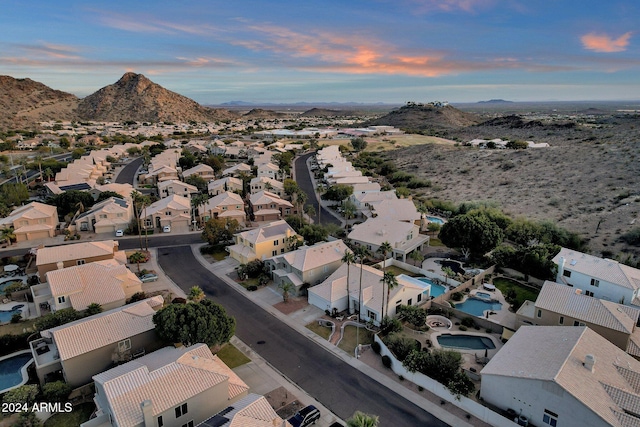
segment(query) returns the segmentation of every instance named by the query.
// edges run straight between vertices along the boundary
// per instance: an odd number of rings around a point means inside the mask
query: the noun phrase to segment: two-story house
[[[150,426],[176,427],[200,425],[204,421],[248,395],[249,387],[204,344],[196,344],[189,347],[166,347],[117,367],[94,376],[96,391],[94,399],[97,408],[96,417],[82,425],[86,427],[127,427]]]
[[[237,220],[240,225],[244,226],[246,220],[246,216],[244,208],[244,202],[241,196],[236,193],[230,192],[226,192],[217,195],[208,200],[206,204],[198,207],[198,214],[201,224],[204,224],[209,218],[233,219]]]
[[[166,180],[168,181],[159,182],[157,186],[158,192],[160,198],[165,198],[175,194],[186,198],[191,199],[192,194],[196,194],[199,193],[198,188],[188,183],[177,180]]]
[[[257,166],[257,177],[262,179],[262,177],[271,179],[276,180],[282,179],[281,172],[278,166],[272,163],[262,164]]]
[[[60,326],[39,332],[42,338],[29,342],[34,357],[36,372],[41,384],[56,379],[57,374],[61,372],[66,382],[74,388],[90,383],[92,376],[111,368],[114,363],[127,361],[134,357],[157,349],[159,343],[152,317],[164,304],[162,296],[158,296],[110,310]]]
[[[284,185],[283,183],[274,179],[265,177],[259,177],[253,178],[250,182],[250,193],[255,194],[261,191],[267,191],[277,195],[278,197],[282,198],[285,196]]]
[[[297,209],[288,201],[281,198],[275,194],[267,191],[260,191],[260,192],[250,195],[249,200],[250,208],[255,221],[261,222],[264,221],[272,221],[281,219],[287,216],[297,214]]]
[[[229,191],[233,192],[242,193],[243,191],[243,182],[241,179],[229,176],[224,178],[209,182],[208,187],[208,194],[213,196]]]
[[[28,204],[17,208],[12,211],[9,216],[0,219],[0,228],[13,228],[17,242],[29,241],[39,239],[49,238],[55,236],[56,229],[59,223],[58,218],[57,207],[37,202],[32,202]]]
[[[77,230],[82,231],[92,231],[96,233],[109,233],[113,234],[116,230],[123,230],[127,228],[134,216],[132,203],[124,199],[113,197],[109,198],[96,204],[87,211],[77,216],[74,221]]]
[[[389,242],[393,249],[390,257],[406,262],[407,255],[414,250],[422,250],[425,244],[428,245],[429,237],[419,233],[419,226],[413,223],[384,218],[371,218],[361,224],[353,225],[353,230],[349,233],[348,238],[356,244],[364,246],[372,252],[377,252],[380,246],[385,242]]]
[[[199,176],[207,182],[211,180],[215,179],[215,175],[214,171],[212,167],[206,164],[198,164],[192,168],[185,170],[182,174],[184,179],[185,179],[193,175]]]
[[[191,224],[191,203],[189,198],[174,194],[157,201],[142,210],[141,216],[144,221],[145,228],[156,228],[163,231],[168,230],[171,232],[188,232]]]
[[[640,306],[639,292],[640,288],[640,270],[631,267],[614,260],[601,258],[566,248],[562,248],[552,261],[558,266],[556,282],[582,290],[584,295],[628,305]]]
[[[320,242],[312,246],[305,246],[284,254],[277,255],[266,259],[265,264],[271,273],[274,284],[279,285],[285,282],[292,283],[296,288],[297,293],[305,282],[311,286],[318,284],[325,279],[342,265],[342,258],[349,250],[342,240],[336,240],[331,242]]]
[[[243,264],[245,264],[256,259],[264,259],[288,252],[294,249],[302,239],[288,223],[283,220],[278,220],[262,226],[258,228],[242,232],[234,235],[236,243],[227,248],[232,258]]]

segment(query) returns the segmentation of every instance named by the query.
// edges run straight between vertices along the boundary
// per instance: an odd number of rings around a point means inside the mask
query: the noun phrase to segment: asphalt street
[[[142,164],[144,159],[142,156],[133,160],[126,165],[118,174],[115,181],[116,183],[125,184],[133,184],[135,178],[135,174],[138,169]]]
[[[309,153],[299,157],[294,160],[295,178],[298,185],[307,195],[307,204],[312,204],[317,214],[319,211],[319,204],[316,198],[315,189],[308,170],[307,163],[307,159],[315,153]],[[341,221],[330,213],[326,208],[322,207],[322,211],[319,217],[321,225],[331,223],[341,226]],[[315,216],[316,223],[318,223],[318,215]]]
[[[158,262],[166,274],[187,293],[192,286],[199,285],[211,299],[223,305],[228,313],[237,319],[236,336],[250,346],[274,367],[341,418],[346,419],[358,410],[379,415],[381,426],[446,426],[446,424],[333,355],[276,318],[212,274],[195,259],[189,246],[174,246],[158,248]]]

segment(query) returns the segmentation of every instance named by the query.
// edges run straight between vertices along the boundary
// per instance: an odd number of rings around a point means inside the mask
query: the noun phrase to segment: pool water
[[[432,216],[426,216],[426,218],[428,221],[436,223],[442,225],[444,224],[444,220],[440,218]]]
[[[21,369],[32,360],[32,355],[30,352],[17,355],[0,361],[0,392],[12,387],[19,385],[23,380]]]
[[[0,293],[4,293],[4,290],[9,286],[15,283],[17,283],[24,284],[23,280],[19,279],[12,279],[10,280],[5,281],[1,283],[0,284]]]
[[[465,302],[457,304],[455,308],[469,314],[480,317],[484,315],[484,310],[489,310],[498,311],[502,309],[502,304],[498,302],[492,302],[474,298],[468,298]]]
[[[422,277],[424,278],[418,278],[418,280],[431,285],[431,296],[434,297],[434,298],[443,294],[446,292],[446,288],[444,286],[437,284],[433,282],[430,279]]]
[[[14,314],[22,313],[22,307],[24,307],[24,304],[20,304],[13,307],[12,306],[12,310],[0,310],[0,324],[10,322]]]
[[[492,295],[488,293],[484,292],[476,292],[475,294],[477,297],[489,300],[492,299]]]
[[[460,334],[456,335],[446,334],[437,336],[437,341],[442,347],[466,349],[476,350],[495,349],[496,347],[492,340],[487,337]]]

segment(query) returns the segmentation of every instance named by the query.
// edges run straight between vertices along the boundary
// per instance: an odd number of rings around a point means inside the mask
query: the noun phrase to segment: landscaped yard
[[[385,271],[392,272],[393,274],[397,276],[401,274],[404,274],[411,277],[422,277],[422,275],[417,273],[413,273],[411,272],[396,266],[391,266],[385,267]],[[407,262],[411,262],[410,260]]]
[[[502,293],[506,298],[509,288],[516,292],[514,308],[517,311],[519,307],[523,304],[525,300],[535,301],[540,291],[526,287],[515,281],[504,277],[493,278],[493,283]]]
[[[9,334],[14,335],[18,335],[27,332],[31,332],[35,330],[33,326],[37,319],[31,319],[23,321],[17,323],[10,323],[0,326],[0,336]]]
[[[318,324],[318,321],[314,321],[306,325],[306,328],[312,331],[323,338],[327,340],[328,340],[332,330],[330,327],[322,326]]]
[[[76,406],[74,406],[72,412],[66,413],[57,413],[45,421],[44,427],[61,427],[78,426],[88,420],[95,409],[95,404],[91,403],[83,403]]]
[[[250,362],[251,360],[247,357],[234,346],[230,343],[226,343],[216,354],[228,367],[232,369],[236,367]]]
[[[437,247],[441,247],[445,245],[440,241],[440,239],[435,237],[431,237],[429,241],[429,246]]]
[[[373,333],[365,328],[359,328],[359,341],[357,341],[357,328],[354,326],[346,326],[344,329],[344,334],[338,346],[343,350],[352,355],[354,354],[355,349],[358,342],[364,345],[373,343]]]

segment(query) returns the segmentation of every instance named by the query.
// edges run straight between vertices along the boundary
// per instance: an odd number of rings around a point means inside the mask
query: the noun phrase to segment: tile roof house
[[[96,233],[109,233],[113,234],[117,230],[125,230],[129,225],[134,215],[133,208],[133,204],[129,201],[119,198],[111,197],[94,205],[87,211],[79,215],[73,220],[76,230],[83,231],[92,231]]]
[[[256,259],[265,259],[269,257],[288,252],[293,249],[295,241],[301,241],[302,237],[296,234],[295,230],[285,220],[278,220],[257,228],[239,233],[234,236],[236,244],[227,247],[231,257],[241,263],[244,264]]]
[[[405,275],[396,276],[399,285],[390,291],[389,300],[386,301],[386,289],[381,281],[383,277],[383,271],[364,265],[362,267],[362,296],[359,298],[361,268],[360,264],[343,264],[320,285],[309,288],[308,293],[308,303],[324,310],[334,311],[334,307],[339,313],[346,310],[351,313],[360,310],[361,318],[365,321],[372,321],[379,326],[381,318],[383,302],[386,302],[384,313],[391,317],[395,317],[399,305],[421,305],[430,299],[430,285]]]
[[[89,383],[93,376],[110,368],[115,363],[121,362],[157,348],[158,342],[152,317],[163,305],[163,296],[158,296],[110,310],[60,326],[40,332],[41,338],[29,343],[34,357],[37,376],[42,384],[56,373],[61,371],[66,382],[74,388]]]
[[[196,175],[202,178],[207,182],[215,178],[215,174],[212,167],[206,164],[199,164],[195,166],[182,172],[183,179],[185,179],[193,175]]]
[[[255,177],[250,182],[250,194],[254,194],[263,191],[267,191],[277,195],[277,196],[282,198],[285,194],[284,189],[284,184],[277,180],[265,177]]]
[[[243,189],[243,182],[241,179],[233,177],[226,177],[208,183],[208,194],[214,196],[223,192],[230,191],[240,193],[242,193]]]
[[[179,195],[188,199],[191,199],[191,195],[199,193],[198,188],[188,183],[177,180],[166,180],[168,181],[159,182],[157,186],[160,198],[165,198],[170,196],[174,194]]]
[[[150,426],[176,427],[197,425],[246,396],[250,388],[204,344],[196,344],[190,347],[167,347],[94,376],[96,391],[94,399],[97,408],[96,417],[91,426],[110,426],[127,427]]]
[[[28,204],[15,209],[6,217],[0,219],[0,228],[13,228],[17,242],[29,241],[39,239],[54,237],[59,221],[56,207],[38,202],[32,202]]]
[[[171,232],[188,232],[191,224],[191,203],[189,198],[174,194],[159,200],[142,210],[142,219],[144,219],[144,224],[146,228],[155,228],[161,230],[166,226],[170,226]]]
[[[640,330],[636,326],[640,317],[640,309],[590,297],[582,294],[581,290],[552,282],[546,280],[535,302],[525,301],[516,314],[516,326],[531,325],[539,325],[552,326],[556,325],[575,326],[587,326],[620,348],[633,356],[640,357]]]
[[[46,272],[46,283],[32,286],[31,290],[38,315],[39,317],[42,304],[46,304],[54,311],[71,307],[79,311],[84,311],[92,303],[100,304],[105,311],[124,305],[127,299],[136,293],[142,291],[142,283],[138,277],[125,266],[114,260],[105,260]]]
[[[415,205],[411,199],[388,199],[370,203],[370,211],[364,210],[363,212],[365,216],[376,218],[382,218],[407,222],[420,225],[421,215],[417,210]]]
[[[113,240],[86,242],[47,247],[38,248],[36,254],[36,265],[39,277],[41,282],[45,281],[45,274],[50,271],[93,262],[114,259],[122,264],[126,264],[126,252],[118,250],[118,242]]]
[[[293,215],[297,214],[297,209],[288,201],[281,198],[277,195],[268,191],[262,191],[250,195],[249,200],[249,205],[253,216],[253,220],[260,222],[265,221],[272,221],[281,219],[289,215]]]
[[[260,178],[262,177],[269,178],[276,180],[282,179],[282,174],[278,166],[272,163],[262,164],[257,166],[257,177]]]
[[[248,395],[239,400],[212,417],[198,425],[200,427],[291,427],[290,423],[279,416],[277,414],[265,397],[254,393],[249,393]]]
[[[201,225],[211,218],[232,219],[236,219],[241,226],[244,226],[246,220],[246,216],[244,208],[244,201],[241,196],[236,193],[230,192],[226,192],[217,195],[208,200],[205,204],[198,207],[198,214]]]
[[[131,201],[131,195],[134,190],[133,185],[126,183],[109,183],[111,184],[95,185],[91,190],[87,190],[91,193],[95,200],[97,200],[100,194],[107,191],[114,192],[122,196],[123,199]]]
[[[285,282],[290,282],[296,287],[296,291],[299,291],[302,285],[306,283],[312,286],[317,284],[324,280],[342,265],[341,260],[345,253],[349,250],[342,240],[337,240],[330,242],[320,242],[312,246],[303,246],[294,251],[272,257],[265,260],[265,264],[271,273],[274,284],[279,285]]]
[[[521,421],[538,426],[548,425],[567,426],[604,426],[627,427],[640,425],[640,362],[617,347],[588,327],[536,326],[524,326],[518,330],[481,371],[481,399],[503,410],[511,409],[521,416]]]
[[[395,191],[392,190],[388,191],[366,192],[362,192],[356,193],[354,189],[354,193],[350,196],[350,200],[353,202],[356,207],[356,209],[364,214],[373,210],[374,204],[378,203],[384,200],[398,200],[398,198]]]
[[[383,242],[389,242],[394,250],[390,255],[394,258],[406,262],[407,255],[414,250],[422,250],[424,245],[428,245],[429,237],[419,233],[419,226],[412,223],[392,219],[382,218],[371,218],[364,222],[353,226],[353,230],[349,233],[348,238],[355,243],[367,247],[371,252],[376,252]]]
[[[556,282],[580,289],[586,295],[627,305],[640,306],[640,270],[620,263],[614,260],[600,258],[563,247],[558,254],[552,260],[558,267]]]
[[[228,168],[221,172],[223,177],[228,176],[232,176],[237,177],[242,173],[248,173],[250,174],[252,170],[251,166],[245,163],[240,163],[238,164]]]

